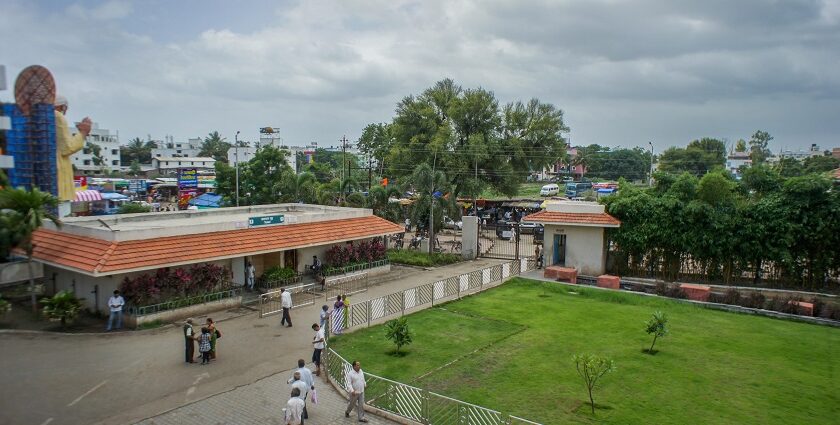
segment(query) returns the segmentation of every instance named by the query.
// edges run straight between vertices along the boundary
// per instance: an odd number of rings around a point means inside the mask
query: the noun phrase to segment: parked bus
[[[565,193],[566,197],[571,198],[569,199],[580,197],[586,192],[592,190],[593,186],[591,182],[580,182],[574,183],[567,183]]]

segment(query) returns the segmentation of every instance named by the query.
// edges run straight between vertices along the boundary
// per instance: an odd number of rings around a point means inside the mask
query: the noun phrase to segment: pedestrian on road
[[[292,321],[290,315],[290,310],[292,307],[292,300],[290,292],[286,291],[286,289],[282,287],[280,296],[281,296],[282,317],[281,321],[281,325],[287,324],[288,327],[292,327]]]
[[[112,297],[109,298],[108,304],[110,309],[110,313],[107,325],[106,331],[111,331],[114,320],[116,320],[116,329],[121,329],[122,325],[122,310],[125,303],[124,298],[120,295],[119,290],[115,290]]]
[[[304,425],[303,410],[304,412],[304,404],[299,397],[300,395],[300,389],[294,388],[291,392],[291,396],[287,403],[287,406],[285,410],[285,425]]]
[[[406,218],[405,223],[405,231],[406,233],[410,232],[411,226],[411,222],[410,218]]]
[[[542,259],[539,245],[535,245],[535,253],[536,265],[537,269],[541,269],[542,267]]]
[[[210,360],[216,360],[216,355],[217,341],[221,334],[217,329],[213,319],[208,317],[206,320],[206,326],[209,330],[211,339]]]
[[[326,305],[322,305],[322,310],[320,314],[320,327],[325,330],[326,330],[327,318],[328,320],[329,315],[329,311],[327,310],[330,308]]]
[[[311,390],[315,389],[314,383],[314,379],[311,370],[305,367],[305,359],[299,359],[297,365],[298,363],[298,368],[295,372],[300,373],[301,379]],[[292,377],[286,382],[290,384],[294,381],[294,372]]]
[[[193,363],[195,362],[193,358],[195,351],[195,343],[196,337],[194,333],[193,324],[193,318],[188,318],[185,322],[183,328],[184,335],[185,339],[185,361],[188,363]]]
[[[253,291],[254,290],[255,282],[255,269],[253,263],[249,262],[247,268],[247,282],[249,289],[249,290]]]
[[[343,323],[345,328],[349,326],[350,322],[349,321],[350,303],[349,299],[346,294],[342,296],[342,302],[344,306],[343,309]]]
[[[293,375],[293,380],[290,385],[293,390],[295,389],[299,390],[299,398],[303,401],[304,405],[303,410],[303,419],[308,419],[308,413],[306,407],[306,397],[308,393],[310,388],[301,378],[301,373],[297,370]]]
[[[320,376],[321,368],[321,356],[322,352],[325,347],[325,334],[323,329],[317,324],[313,324],[311,328],[315,331],[315,335],[313,338],[313,344],[314,352],[313,350],[312,360],[316,367],[316,376]]]
[[[210,360],[211,341],[209,328],[203,327],[201,330],[201,334],[198,339],[199,345],[199,351],[202,357],[202,365],[209,364]]]
[[[366,383],[364,376],[364,372],[361,370],[359,361],[353,361],[352,366],[352,370],[348,371],[346,376],[347,390],[350,395],[349,403],[347,408],[345,411],[345,417],[349,417],[351,412],[354,407],[356,408],[357,416],[359,422],[369,422],[365,419],[364,402],[365,404],[364,394]]]
[[[332,325],[333,326],[332,331],[334,335],[341,335],[344,325],[344,304],[341,295],[337,295],[331,317]]]

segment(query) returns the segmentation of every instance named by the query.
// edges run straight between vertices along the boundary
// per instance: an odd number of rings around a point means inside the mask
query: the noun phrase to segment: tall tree
[[[48,220],[60,227],[61,224],[57,216],[50,211],[58,207],[58,199],[49,193],[42,192],[35,188],[30,191],[22,189],[8,189],[0,190],[0,213],[11,215],[19,230],[17,242],[17,247],[22,249],[26,252],[29,275],[29,286],[33,311],[37,314],[37,301],[35,293],[34,272],[32,263],[34,247],[32,239],[34,232]]]
[[[759,164],[764,162],[770,155],[770,151],[768,145],[773,138],[767,131],[757,130],[751,137],[749,142],[750,148],[750,156],[753,164]]]
[[[295,195],[289,192],[295,190],[289,183],[289,175],[295,175],[288,163],[287,157],[289,152],[273,146],[267,146],[259,149],[251,160],[239,165],[240,183],[240,205],[260,205],[278,203]],[[217,162],[216,167],[217,192],[232,204],[236,206],[235,183],[235,169],[228,165]]]
[[[699,177],[716,168],[724,167],[725,161],[725,144],[720,140],[709,138],[703,138],[701,139],[692,141],[685,149],[672,147],[663,152],[659,160],[659,170],[666,172],[676,174],[687,172]]]
[[[149,164],[151,161],[151,151],[157,146],[151,141],[145,142],[137,136],[129,141],[127,145],[121,147],[120,151],[121,163],[128,164],[133,161],[137,161],[142,164]]]
[[[736,143],[735,147],[735,151],[738,152],[746,152],[747,148],[746,141],[742,139],[739,139]]]
[[[226,138],[222,138],[218,131],[214,131],[204,138],[199,155],[203,157],[212,157],[218,162],[222,162],[227,163],[227,152],[233,146],[224,140]]]
[[[386,175],[403,180],[413,173],[418,164],[436,165],[437,169],[444,170],[455,196],[475,195],[481,187],[490,187],[503,194],[513,197],[519,185],[531,171],[553,164],[566,150],[561,133],[568,130],[563,122],[563,112],[551,105],[533,99],[527,103],[515,102],[501,107],[492,92],[481,88],[465,90],[450,79],[441,80],[418,96],[408,96],[397,104],[396,115],[389,127],[391,143],[384,158]]]
[[[836,169],[840,166],[840,160],[830,156],[814,156],[807,158],[803,161],[804,171],[807,173],[822,173]]]

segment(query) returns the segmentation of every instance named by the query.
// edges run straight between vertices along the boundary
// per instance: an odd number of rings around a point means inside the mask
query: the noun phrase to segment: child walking
[[[202,332],[198,339],[199,343],[199,351],[202,357],[202,365],[209,364],[210,360],[211,344],[211,338],[210,331],[207,327],[203,327],[201,331]]]

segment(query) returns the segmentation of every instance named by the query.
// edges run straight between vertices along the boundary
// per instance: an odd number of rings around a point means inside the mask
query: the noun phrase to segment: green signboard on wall
[[[276,215],[261,216],[253,217],[249,217],[249,227],[280,224],[284,223],[284,215],[280,214]]]

